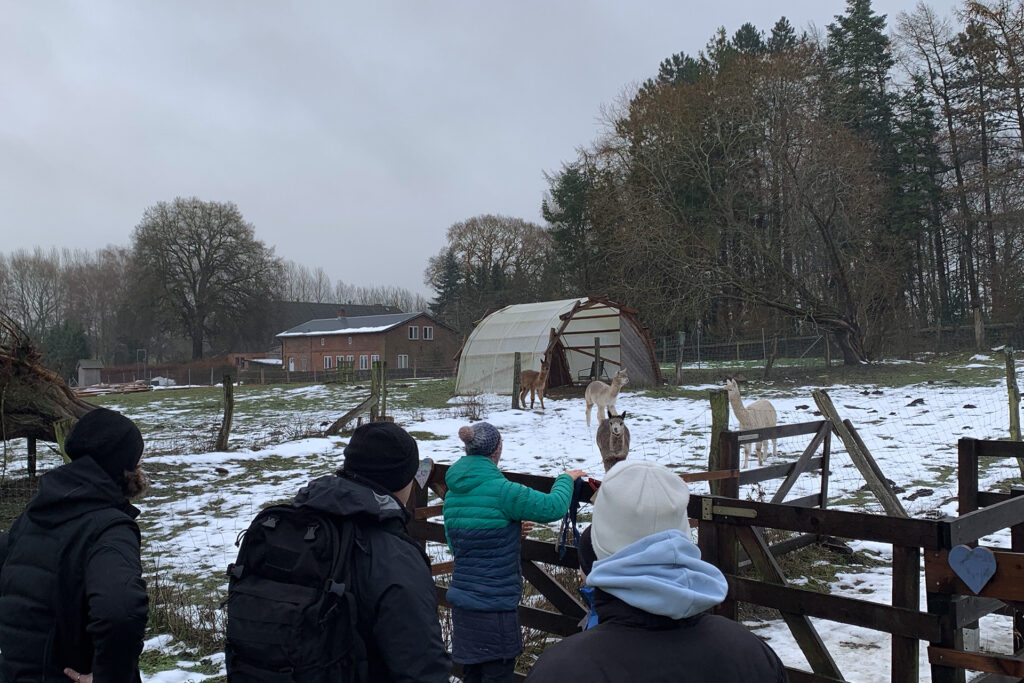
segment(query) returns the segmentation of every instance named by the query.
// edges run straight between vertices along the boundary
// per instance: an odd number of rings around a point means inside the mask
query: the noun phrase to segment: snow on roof
[[[385,331],[424,314],[420,312],[413,313],[344,317],[312,320],[275,335],[280,338],[287,337],[322,336],[360,334],[372,333]]]
[[[255,359],[250,359],[249,361],[250,363],[266,365],[282,365],[283,362],[282,359],[272,358],[257,358]]]
[[[361,334],[387,331],[392,325],[385,326],[352,328],[346,328],[330,331],[285,332],[277,335],[279,337],[323,336]]]

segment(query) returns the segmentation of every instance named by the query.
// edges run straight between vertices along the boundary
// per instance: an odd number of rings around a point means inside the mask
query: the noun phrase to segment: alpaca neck
[[[733,392],[728,392],[730,404],[738,420],[742,423],[747,423],[749,416],[749,412],[743,404],[738,392]]]

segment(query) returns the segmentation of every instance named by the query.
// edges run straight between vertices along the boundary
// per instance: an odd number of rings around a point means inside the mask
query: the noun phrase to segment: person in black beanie
[[[135,520],[139,512],[127,499],[143,493],[147,482],[140,465],[144,442],[134,422],[112,410],[97,408],[84,415],[70,431],[63,446],[71,462],[43,476],[37,493],[6,534],[0,535],[0,683],[72,681],[114,683],[140,682],[138,666],[148,614],[148,603],[140,558],[140,532]]]
[[[367,680],[382,683],[403,681],[427,683],[449,683],[451,665],[441,634],[430,562],[421,548],[407,533],[406,526],[411,517],[407,505],[420,461],[416,442],[407,432],[392,422],[367,423],[356,429],[344,451],[344,464],[337,473],[313,480],[295,496],[293,504],[319,510],[339,520],[350,519],[357,522],[353,567],[353,579],[357,608],[357,630],[365,645]]]

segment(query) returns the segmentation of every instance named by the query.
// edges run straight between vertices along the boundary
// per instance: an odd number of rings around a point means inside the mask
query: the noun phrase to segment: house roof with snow
[[[410,313],[314,319],[278,334],[277,338],[294,337],[321,336],[363,334],[384,332],[425,314],[421,312]]]

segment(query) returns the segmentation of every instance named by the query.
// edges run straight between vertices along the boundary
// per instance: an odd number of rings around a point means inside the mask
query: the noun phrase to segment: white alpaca
[[[726,386],[730,404],[742,430],[758,429],[768,427],[775,427],[777,423],[777,412],[770,402],[763,400],[754,401],[746,406],[743,405],[737,383],[731,379],[726,379]],[[767,454],[767,449],[764,441],[758,441],[755,446],[759,466],[764,464]],[[747,468],[751,447],[747,442],[744,446],[745,455],[742,467]],[[777,446],[776,439],[772,439],[773,457],[777,455]]]
[[[624,368],[616,372],[610,386],[598,380],[590,382],[585,392],[587,426],[591,426],[591,408],[596,404],[599,423],[609,415],[616,415],[615,402],[618,393],[622,386],[629,382],[627,372]]]
[[[625,460],[629,452],[630,438],[630,432],[624,421],[626,417],[626,411],[620,415],[612,416],[600,422],[596,435],[596,442],[599,449],[606,472],[617,463]]]

